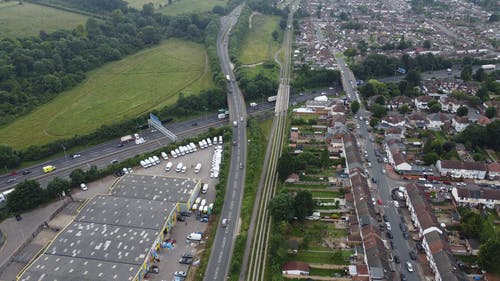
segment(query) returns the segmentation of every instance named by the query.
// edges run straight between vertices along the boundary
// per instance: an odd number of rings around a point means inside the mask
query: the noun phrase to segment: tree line
[[[357,78],[366,79],[376,77],[390,76],[395,75],[398,68],[402,67],[408,70],[417,70],[421,72],[424,71],[436,70],[450,68],[453,64],[452,60],[439,56],[435,56],[430,53],[422,55],[418,55],[414,58],[413,58],[407,54],[405,54],[399,58],[386,56],[385,55],[375,54],[368,55],[362,62],[358,63],[352,64],[351,68]]]

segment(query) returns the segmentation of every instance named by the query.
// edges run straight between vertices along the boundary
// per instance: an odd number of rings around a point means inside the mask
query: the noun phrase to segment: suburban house
[[[486,170],[487,172],[486,165],[482,162],[464,162],[456,160],[439,160],[436,162],[436,166],[441,176],[450,176],[454,178],[458,178],[481,179],[479,180],[485,179],[486,175]]]
[[[393,114],[386,116],[381,119],[381,124],[392,127],[402,127],[405,125],[405,121],[402,115],[398,114]]]
[[[426,114],[425,114],[421,112],[414,112],[414,113],[408,116],[407,115],[407,120],[406,124],[411,128],[418,129],[425,129],[427,125],[428,122],[426,118]]]
[[[489,208],[494,208],[500,204],[500,190],[486,189],[473,188],[463,187],[454,187],[452,190],[452,196],[457,205],[462,206],[477,206],[481,204]]]
[[[427,128],[433,130],[441,130],[444,125],[448,123],[450,123],[450,119],[448,115],[440,112],[436,113],[435,113],[427,115],[428,125],[427,123]]]
[[[488,179],[491,180],[499,180],[500,178],[500,163],[491,163],[487,165],[488,171]]]
[[[440,99],[439,102],[441,105],[443,111],[447,111],[451,113],[456,113],[458,109],[462,104],[456,99],[452,97],[445,96]]]
[[[456,132],[461,132],[469,125],[469,121],[467,117],[463,117],[455,116],[452,119],[452,125],[454,128]]]
[[[386,107],[387,107],[391,110],[400,108],[401,106],[405,104],[412,108],[413,104],[413,99],[409,97],[405,96],[397,96],[388,101]]]
[[[389,163],[393,166],[396,171],[409,171],[413,168],[412,167],[406,159],[406,157],[402,152],[405,148],[404,144],[398,139],[391,139],[385,142],[385,148],[388,160]]]
[[[431,210],[427,200],[422,190],[414,182],[406,186],[405,191],[406,202],[411,215],[412,222],[417,229],[422,240],[422,246],[425,251],[426,257],[433,272],[435,281],[446,281],[450,280],[463,281],[468,280],[467,276],[459,270],[449,248],[449,246],[444,236],[444,232],[438,227],[437,219]]]
[[[330,115],[334,116],[335,115],[345,115],[346,113],[346,107],[342,104],[344,103],[337,103],[331,107]]]
[[[429,109],[428,104],[433,99],[432,97],[427,95],[422,95],[424,96],[419,96],[415,98],[414,103],[416,108],[420,110],[427,110]]]
[[[308,264],[303,262],[297,261],[291,261],[287,263],[282,267],[282,274],[285,275],[296,275],[300,276],[305,275],[309,275],[310,269]]]
[[[405,127],[390,127],[384,130],[384,135],[386,139],[392,139],[390,138],[400,139],[404,139],[405,137],[404,135],[405,131]]]

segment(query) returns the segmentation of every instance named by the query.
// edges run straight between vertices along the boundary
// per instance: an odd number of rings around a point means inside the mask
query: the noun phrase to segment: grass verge
[[[212,11],[213,8],[218,5],[219,6],[225,7],[228,1],[229,0],[180,0],[178,1],[173,1],[173,3],[169,5],[162,5],[162,7],[158,9],[159,12],[171,16],[183,14],[199,13],[203,12]],[[143,4],[151,2],[150,0],[129,0],[130,5],[135,6],[139,5],[142,9]],[[154,0],[153,2],[160,3],[158,4],[169,3],[166,1]],[[155,9],[159,6],[155,4]]]
[[[100,68],[90,72],[87,79],[77,87],[62,93],[52,101],[38,108],[29,114],[0,129],[3,141],[15,149],[23,149],[30,145],[40,145],[59,139],[91,132],[103,125],[123,121],[155,109],[172,104],[176,101],[178,93],[182,92],[187,96],[197,93],[201,90],[213,87],[211,73],[206,64],[206,55],[202,45],[182,40],[170,39],[155,47],[142,51],[118,61],[107,64]]]
[[[247,159],[245,185],[245,190],[242,203],[241,214],[241,227],[239,235],[237,236],[230,267],[228,280],[234,281],[238,279],[241,269],[246,241],[247,239],[247,233],[249,226],[254,203],[262,171],[263,163],[265,155],[267,141],[265,140],[269,138],[270,128],[269,121],[262,123],[260,123],[253,119],[249,119],[247,125],[248,136],[249,142]]]
[[[279,48],[279,44],[280,40],[279,36],[274,40],[272,35],[273,31],[277,31],[279,35],[281,32],[279,25],[280,17],[260,14],[254,14],[251,17],[252,28],[250,28],[248,34],[243,43],[239,59],[242,64],[253,64],[272,59],[275,53]]]

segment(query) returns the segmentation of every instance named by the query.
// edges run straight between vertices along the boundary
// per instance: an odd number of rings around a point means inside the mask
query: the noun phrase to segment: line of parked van
[[[151,156],[150,158],[144,159],[140,161],[140,165],[144,168],[148,168],[152,166],[154,166],[160,164],[160,159],[156,156]]]

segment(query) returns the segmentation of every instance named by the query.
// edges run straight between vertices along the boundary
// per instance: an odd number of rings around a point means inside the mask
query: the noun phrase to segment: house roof
[[[418,102],[428,102],[434,99],[433,98],[433,97],[426,95],[421,95],[423,96],[419,96],[415,98]]]
[[[382,117],[382,121],[387,123],[389,124],[396,125],[404,121],[404,119],[401,115],[397,114],[393,114],[386,116],[383,119]]]
[[[437,160],[441,162],[441,167],[447,169],[452,169],[461,170],[459,169],[467,170],[486,171],[486,165],[482,162],[464,162],[457,160]]]
[[[425,121],[426,119],[426,115],[424,113],[420,112],[414,112],[414,113],[408,116],[408,119],[415,121]]]
[[[500,173],[500,163],[491,163],[486,167],[488,167],[488,171],[491,172]]]
[[[306,272],[309,272],[309,264],[305,263],[306,262],[294,261],[289,261],[291,262],[287,262],[284,266],[283,264],[282,270],[286,271],[293,270],[298,270]]]

